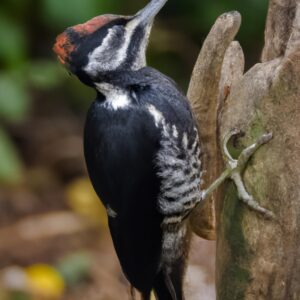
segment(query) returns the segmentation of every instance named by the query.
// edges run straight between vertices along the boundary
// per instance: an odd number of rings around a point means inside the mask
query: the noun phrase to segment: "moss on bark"
[[[233,183],[229,183],[226,191],[226,195],[224,202],[222,217],[222,223],[224,227],[224,234],[230,250],[230,257],[227,264],[224,267],[222,277],[223,279],[218,292],[218,299],[223,300],[241,300],[245,298],[245,292],[250,280],[250,275],[248,270],[253,253],[245,238],[245,237],[242,225],[242,221],[244,213],[244,206],[240,201],[237,196],[236,188]],[[237,288],[232,289],[232,285]]]

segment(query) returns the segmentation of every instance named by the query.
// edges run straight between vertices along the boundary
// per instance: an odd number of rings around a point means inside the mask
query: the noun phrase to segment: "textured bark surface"
[[[231,92],[224,105],[220,117],[220,142],[233,127],[244,131],[245,136],[232,143],[231,150],[233,154],[252,143],[264,132],[273,132],[274,138],[269,144],[263,146],[255,155],[246,170],[244,177],[247,189],[253,194],[260,204],[272,210],[276,216],[276,221],[268,221],[250,210],[237,199],[235,187],[229,182],[225,188],[224,199],[220,198],[217,214],[218,218],[217,267],[217,289],[218,299],[226,300],[239,299],[300,299],[300,190],[299,186],[300,178],[300,33],[300,4],[278,7],[271,1],[266,32],[266,44],[263,56],[264,62],[256,65],[241,78],[232,84]],[[270,27],[270,20],[274,20],[276,15],[281,15],[281,23],[283,27]],[[282,37],[283,29],[290,35]]]
[[[220,167],[219,163],[216,130],[217,132],[217,115],[219,95],[219,87],[222,65],[225,52],[238,31],[241,21],[240,13],[232,12],[221,15],[217,20],[204,43],[194,68],[188,91],[188,98],[190,101],[197,120],[200,134],[200,140],[203,142],[202,147],[202,166],[204,171],[202,188],[204,189],[215,180],[219,172]],[[215,239],[215,200],[216,195],[215,193],[205,202],[204,206],[200,206],[196,208],[191,217],[191,222],[194,232],[201,237],[208,239]]]
[[[229,149],[232,156],[237,156],[243,148],[251,144],[264,133],[273,132],[273,140],[260,148],[250,161],[244,173],[244,180],[247,189],[261,205],[271,210],[276,216],[276,220],[267,220],[247,207],[237,198],[236,189],[231,181],[227,181],[222,190],[215,194],[217,229],[217,299],[224,300],[256,299],[289,300],[300,300],[300,189],[299,185],[300,179],[300,0],[275,0],[270,2],[265,34],[265,45],[262,57],[262,63],[258,63],[246,73],[242,75],[244,66],[242,50],[236,42],[231,43],[224,56],[223,50],[213,55],[224,62],[218,87],[212,95],[219,91],[219,109],[215,106],[218,117],[218,129],[209,134],[221,143],[225,135],[233,129],[240,129],[244,134],[229,141]],[[220,164],[217,148],[212,154],[217,162],[217,169]],[[192,106],[206,106],[206,102]],[[201,225],[200,220],[193,220]],[[208,130],[212,130],[211,123]],[[228,40],[225,34],[223,39]]]
[[[271,0],[269,5],[269,9],[265,32],[265,46],[263,50],[262,57],[262,62],[269,61],[280,56],[284,55],[286,49],[286,45],[291,34],[292,26],[295,15],[295,8],[297,0]]]

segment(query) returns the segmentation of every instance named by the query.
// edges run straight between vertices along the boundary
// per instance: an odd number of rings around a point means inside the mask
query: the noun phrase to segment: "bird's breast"
[[[127,197],[135,197],[135,194],[139,194],[143,185],[151,186],[155,182],[156,178],[155,170],[153,162],[159,145],[157,135],[155,131],[155,126],[151,127],[147,121],[147,116],[141,111],[132,107],[124,109],[127,100],[118,98],[120,107],[124,104],[123,108],[115,109],[102,102],[95,102],[89,112],[87,118],[85,129],[85,154],[88,170],[92,181],[99,195],[103,201],[109,200],[112,210],[116,204],[119,206],[125,201],[128,203]]]

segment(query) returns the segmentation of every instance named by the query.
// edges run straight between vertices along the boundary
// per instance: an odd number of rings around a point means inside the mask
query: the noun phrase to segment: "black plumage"
[[[193,117],[186,99],[171,80],[157,71],[147,67],[137,71],[121,72],[106,77],[106,81],[125,90],[130,94],[134,91],[135,95],[132,99],[133,107],[120,111],[108,110],[102,105],[105,99],[100,93],[93,103],[87,115],[84,138],[85,155],[88,169],[94,188],[104,203],[117,213],[117,217],[109,219],[109,226],[117,253],[124,271],[130,282],[139,290],[148,293],[162,274],[158,274],[160,263],[162,247],[162,223],[164,216],[159,210],[158,199],[160,191],[161,179],[157,174],[156,158],[160,148],[161,134],[161,129],[156,127],[152,117],[147,110],[148,104],[153,105],[162,112],[168,124],[176,124],[180,135],[184,132],[190,132],[193,136],[194,122]],[[175,276],[181,277],[183,272],[179,273]],[[165,296],[160,299],[172,299]],[[179,264],[176,268],[184,268]],[[163,293],[169,293],[166,289]]]

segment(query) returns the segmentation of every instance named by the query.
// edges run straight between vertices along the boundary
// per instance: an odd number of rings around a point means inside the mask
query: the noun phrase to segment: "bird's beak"
[[[137,13],[134,17],[134,19],[140,21],[141,24],[146,25],[151,24],[156,16],[165,4],[168,1],[166,0],[152,0],[149,4]]]

